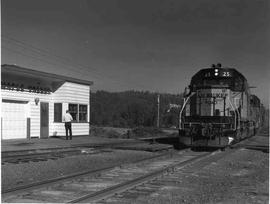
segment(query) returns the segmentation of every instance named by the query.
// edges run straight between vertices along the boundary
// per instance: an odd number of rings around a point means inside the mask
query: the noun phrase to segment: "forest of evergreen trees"
[[[151,127],[155,127],[157,124],[157,114],[158,110],[157,101],[157,97],[158,93],[144,92],[140,91],[136,91],[114,92],[114,93],[103,91],[96,91],[95,93],[91,93],[91,124],[99,126],[126,127],[136,127],[140,126]],[[177,95],[173,94],[160,94],[160,127],[166,127],[177,126],[178,122],[179,108],[172,108],[170,112],[168,112],[169,104],[182,104],[182,95],[180,94]]]

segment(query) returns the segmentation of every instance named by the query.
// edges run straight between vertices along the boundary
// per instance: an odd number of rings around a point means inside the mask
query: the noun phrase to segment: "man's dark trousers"
[[[66,137],[66,140],[68,140],[68,130],[70,135],[70,140],[72,140],[72,135],[71,122],[65,122]]]

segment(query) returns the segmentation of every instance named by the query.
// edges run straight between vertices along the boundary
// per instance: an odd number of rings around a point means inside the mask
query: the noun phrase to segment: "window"
[[[87,105],[77,104],[69,104],[69,109],[70,113],[73,118],[73,121],[80,122],[87,122]]]
[[[78,104],[69,104],[69,110],[71,115],[73,119],[73,121],[77,121],[78,117],[77,118],[78,112]]]
[[[79,122],[87,122],[87,105],[79,105]]]
[[[243,91],[244,83],[243,81],[240,77],[236,77],[238,78],[235,78],[234,83],[234,91]]]
[[[216,79],[204,79],[203,81],[203,85],[206,86],[214,86],[216,85],[229,86],[231,85],[231,79],[229,78],[224,79],[220,78]]]
[[[62,122],[62,103],[54,103],[54,122]]]

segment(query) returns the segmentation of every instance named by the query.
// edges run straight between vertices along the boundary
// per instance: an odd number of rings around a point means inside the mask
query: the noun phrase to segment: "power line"
[[[52,65],[59,65],[59,64],[51,62],[42,58],[37,57],[33,55],[24,53],[16,50],[14,50],[10,48],[3,46],[2,47],[10,51],[11,52],[19,54],[24,56],[29,57],[33,59],[34,59],[45,62]],[[84,74],[86,73],[79,72],[79,73]],[[69,69],[74,72],[76,71]]]
[[[58,61],[60,58],[61,62],[62,62],[66,63],[67,61],[72,64],[74,62],[68,58],[63,57],[51,52],[51,51],[43,49],[38,48],[32,45],[26,43],[22,41],[16,40],[16,39],[4,36],[2,37],[8,41],[15,42],[17,45],[32,51],[38,54],[45,56],[53,57],[57,59]],[[87,67],[84,65],[82,65],[78,63],[77,62],[76,66],[81,66],[79,67],[88,69],[85,71],[89,71],[89,68],[94,71],[96,71],[98,70],[93,68]]]
[[[62,58],[61,59],[60,63],[64,64],[68,66],[70,66],[73,64],[65,62],[67,61],[71,61],[71,60],[63,58],[64,57],[58,57],[60,56],[53,55],[48,51],[45,50],[45,56],[42,49],[36,48],[32,46],[31,45],[29,46],[34,48],[30,48],[30,49],[34,54],[38,54],[39,55],[38,57],[42,56],[49,57],[47,56],[51,57],[52,56],[58,58]],[[94,73],[98,78],[102,79],[104,76],[101,77],[99,73],[96,72],[95,74],[93,69],[91,73],[87,68],[88,67],[82,67],[82,65],[78,64],[75,66],[74,64],[73,67],[81,67],[84,72],[79,72],[84,75],[85,75],[85,72],[92,74]],[[49,62],[50,61],[46,60],[38,58],[37,59],[35,55],[27,55],[16,50],[16,52],[15,49],[14,52],[15,52],[19,54],[30,57],[46,62],[54,65],[58,65],[57,64]],[[23,48],[29,49],[29,48],[30,47],[24,47],[26,46],[18,45]],[[74,71],[74,69],[70,69],[69,67],[69,71],[70,70],[77,73],[78,71],[79,70]],[[18,42],[26,45],[25,43],[20,42],[16,40],[18,44]],[[39,50],[39,52],[34,51],[36,50]],[[14,50],[8,49],[11,51],[12,51]],[[67,67],[64,68],[68,69]],[[59,63],[59,59],[58,60]],[[87,69],[84,69],[85,68]]]
[[[50,51],[38,48],[34,46],[26,44],[26,43],[15,39],[4,36],[3,37],[3,38],[9,41],[14,42],[20,47],[27,49],[38,55],[42,57],[52,57],[56,59],[53,59],[59,62],[68,66],[78,67],[82,68],[80,70],[84,72],[78,72],[80,73],[84,75],[85,75],[85,72],[87,72],[92,75],[95,73],[94,75],[98,77],[97,78],[103,79],[104,77],[109,78],[109,80],[115,83],[124,85],[128,84],[123,82],[119,81],[116,81],[112,79],[114,77],[98,73],[97,70],[83,65],[78,63],[75,65],[71,64],[74,62],[71,60],[58,55],[52,54]],[[7,49],[11,51],[11,52],[15,52],[22,55],[29,57],[34,58],[38,60],[43,61],[50,64],[56,65],[58,64],[53,63],[43,59],[38,58],[34,55],[27,55],[24,53],[20,52],[16,50],[16,51],[6,47],[4,48]],[[136,84],[139,85],[141,87],[146,88],[145,86],[141,84]],[[69,69],[70,70],[77,73],[78,71],[79,70],[74,71],[74,69]],[[92,70],[90,72],[89,68]],[[68,69],[66,66],[65,68]],[[69,63],[66,62],[68,61]]]
[[[15,53],[28,57],[41,61],[45,62],[49,64],[58,66],[58,64],[51,62],[42,58],[39,58],[35,56],[23,53],[19,51],[13,50],[7,47],[3,46],[1,46],[8,50]],[[70,70],[77,73],[80,73],[81,75],[85,75],[85,73],[86,72],[89,72],[92,76],[92,73],[86,70],[85,69],[85,72],[79,72],[81,71],[77,70],[77,72],[75,70],[71,69],[68,70]],[[110,80],[112,83],[119,84],[124,84],[124,81],[123,83],[119,81],[118,83],[118,81]],[[105,79],[100,76],[96,76],[96,78],[100,78],[99,79],[103,80]],[[69,68],[65,67],[65,69],[67,69]]]

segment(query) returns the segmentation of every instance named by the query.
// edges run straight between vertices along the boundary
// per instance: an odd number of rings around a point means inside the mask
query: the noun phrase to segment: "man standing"
[[[72,139],[72,133],[71,122],[73,119],[70,113],[69,114],[69,110],[67,110],[65,115],[64,116],[65,127],[66,133],[66,140],[68,140],[68,131],[69,129],[70,139],[71,141]]]

